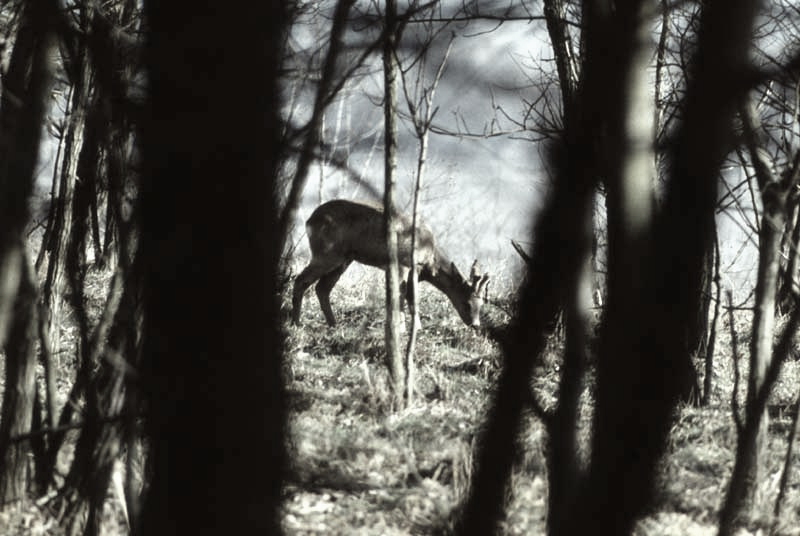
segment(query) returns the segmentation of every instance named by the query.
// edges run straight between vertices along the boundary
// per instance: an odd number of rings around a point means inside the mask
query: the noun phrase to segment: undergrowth
[[[423,287],[420,306],[423,325],[416,354],[418,395],[409,409],[393,413],[383,350],[383,285],[378,271],[372,280],[361,278],[356,285],[342,284],[334,290],[332,301],[339,323],[334,329],[326,326],[312,291],[306,295],[302,327],[286,324],[288,384],[291,399],[290,436],[293,466],[284,506],[283,525],[288,534],[446,534],[469,487],[474,455],[503,359],[499,347],[480,332],[464,327],[444,296]],[[729,406],[733,382],[729,342],[723,333],[718,343],[711,405],[701,408],[679,407],[660,474],[658,502],[651,513],[637,524],[635,535],[716,535],[716,518],[730,478],[737,438]],[[506,504],[506,517],[498,529],[503,535],[544,534],[546,530],[546,433],[535,417],[527,415]],[[772,507],[785,454],[789,416],[785,411],[797,395],[800,370],[796,361],[788,362],[771,406],[785,409],[771,421],[765,476],[759,488],[760,511],[744,534],[770,531]],[[532,391],[550,407],[557,402],[560,343],[554,338],[532,380]],[[773,534],[800,536],[800,473],[795,453],[784,512]],[[579,424],[582,448],[588,448],[591,417],[591,388],[587,386]],[[490,323],[507,323],[511,297],[500,307],[486,307]],[[742,317],[739,328],[746,334],[749,319]]]
[[[335,329],[326,326],[312,291],[307,294],[301,328],[288,324],[289,296],[284,296],[285,359],[284,366],[289,405],[289,432],[287,440],[292,462],[285,487],[282,523],[288,535],[394,535],[447,533],[469,488],[474,459],[503,359],[500,348],[483,332],[465,328],[445,297],[423,284],[421,291],[422,328],[417,347],[417,397],[408,409],[393,412],[384,358],[383,327],[383,283],[379,270],[353,281],[346,278],[334,291],[331,298],[339,323]],[[716,520],[732,469],[736,445],[736,433],[730,408],[734,377],[727,329],[720,329],[710,405],[702,408],[679,407],[659,474],[659,494],[653,510],[637,524],[635,536],[716,535]],[[787,361],[770,403],[770,425],[764,472],[758,487],[759,510],[748,528],[740,533],[800,536],[800,456],[795,448],[782,516],[773,528],[772,510],[784,461],[793,405],[800,385],[800,364],[794,360]],[[544,535],[546,526],[547,478],[545,456],[548,441],[542,425],[530,412],[525,418],[506,503],[506,516],[498,532],[510,535]],[[3,506],[0,510],[0,534],[64,534],[45,501]],[[557,402],[561,342],[553,338],[531,380],[532,392],[550,408]],[[485,310],[487,324],[505,326],[513,309],[513,296],[495,297]],[[109,493],[104,534],[124,534],[128,530],[120,516],[119,494]],[[579,425],[581,448],[588,449],[592,403],[591,378],[587,379]],[[60,361],[59,401],[63,403],[74,376],[75,358],[67,351]],[[105,292],[107,275],[91,274],[93,290],[86,302],[93,316]],[[70,317],[62,328],[62,348],[74,348],[77,332]],[[744,311],[736,318],[740,344],[747,344],[750,318]],[[58,462],[62,475],[69,469],[73,440],[68,442]],[[740,375],[746,379],[746,360],[741,360]],[[0,360],[0,390],[4,361]]]

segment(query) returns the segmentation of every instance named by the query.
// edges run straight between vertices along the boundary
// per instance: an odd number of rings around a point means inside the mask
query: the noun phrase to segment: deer
[[[306,222],[306,230],[311,252],[311,261],[296,278],[293,289],[292,320],[295,325],[300,325],[303,296],[309,286],[316,282],[315,289],[322,312],[328,325],[334,328],[336,321],[330,302],[330,292],[352,262],[385,269],[389,261],[385,238],[382,206],[366,202],[339,199],[326,202],[317,207]],[[419,281],[425,281],[446,295],[464,323],[471,327],[480,327],[480,309],[488,295],[489,274],[478,274],[477,260],[473,263],[469,280],[465,279],[456,267],[436,245],[433,233],[425,225],[418,225],[416,243],[416,268]],[[411,286],[407,281],[411,268],[412,222],[406,215],[398,214],[397,223],[398,253],[401,281],[401,299],[411,300]]]

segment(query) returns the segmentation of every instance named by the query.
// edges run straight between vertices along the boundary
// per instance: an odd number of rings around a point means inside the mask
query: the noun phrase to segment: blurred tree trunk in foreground
[[[48,251],[47,271],[42,291],[43,299],[43,316],[51,361],[47,366],[48,375],[53,375],[67,348],[62,348],[62,328],[65,316],[64,310],[65,301],[74,306],[80,299],[71,291],[72,300],[65,300],[66,289],[75,290],[69,281],[68,271],[82,269],[77,266],[68,267],[71,246],[79,229],[75,229],[75,205],[78,180],[78,167],[86,133],[86,117],[92,89],[92,67],[88,52],[84,47],[72,50],[65,63],[70,86],[62,160],[60,172],[52,179],[58,183],[57,197],[51,200],[54,206],[51,211],[49,226],[48,243],[43,243],[42,248]],[[89,365],[78,358],[78,374],[60,415],[48,415],[47,421],[66,426],[73,423],[75,417],[80,414],[79,405],[90,377]],[[56,466],[59,451],[66,438],[66,431],[61,431],[48,435],[47,451],[42,470],[42,474],[53,475]],[[89,30],[89,11],[83,5],[76,17],[79,21],[81,31]],[[49,393],[51,400],[55,396]],[[79,258],[73,261],[80,263]],[[48,383],[55,381],[48,379]]]
[[[143,508],[140,534],[279,534],[278,511],[282,478],[287,460],[284,443],[285,409],[276,271],[279,258],[275,185],[279,161],[279,95],[277,83],[286,15],[283,1],[216,3],[153,0],[145,3],[148,34],[145,55],[149,92],[142,132],[143,164],[140,253],[143,272],[145,308],[142,384],[146,394],[146,427],[153,473]]]
[[[132,421],[121,418],[129,376],[127,364],[137,366],[135,345],[128,349],[119,344],[120,332],[129,333],[129,320],[135,316],[136,306],[132,299],[125,300],[123,312],[119,310],[123,289],[123,274],[130,276],[120,265],[111,280],[102,313],[94,325],[85,304],[90,297],[86,287],[87,249],[93,223],[97,220],[91,215],[96,197],[95,182],[101,163],[98,157],[100,140],[105,134],[103,123],[99,121],[98,99],[94,98],[86,113],[88,118],[84,123],[84,143],[79,156],[78,172],[81,180],[77,183],[73,200],[72,221],[65,262],[70,291],[70,304],[75,316],[80,338],[78,349],[78,373],[70,396],[75,400],[85,398],[86,403],[81,415],[82,421],[70,468],[56,498],[50,502],[69,534],[100,535],[103,511],[115,461],[122,455],[123,425]],[[127,285],[126,290],[129,297],[134,290],[133,285]],[[54,443],[50,449],[57,452],[59,445]],[[127,356],[127,363],[115,356]],[[99,241],[94,240],[95,248],[99,248]]]
[[[83,147],[87,112],[91,90],[92,68],[87,50],[82,48],[73,51],[67,70],[71,84],[64,137],[64,144],[60,174],[53,179],[58,182],[57,198],[53,199],[52,225],[48,243],[43,245],[49,253],[46,279],[43,285],[43,294],[45,309],[45,317],[48,328],[48,336],[53,354],[58,362],[61,354],[61,339],[62,315],[66,286],[66,256],[72,233],[74,200],[78,178],[79,157]],[[88,30],[88,15],[85,9],[80,9],[81,31]]]
[[[579,6],[559,0],[544,0],[543,10],[558,76],[558,84],[561,94],[561,107],[562,115],[554,124],[565,124],[572,111],[583,73],[588,33],[581,21],[574,22],[569,18],[579,16],[586,18],[590,12],[589,4]],[[703,273],[706,277],[699,285],[705,299],[699,302],[696,309],[686,320],[685,332],[681,336],[687,346],[686,359],[674,365],[684,377],[681,399],[688,402],[699,402],[699,384],[692,358],[704,351],[707,339],[710,297],[706,289],[710,288],[711,256],[709,252],[707,270]],[[667,44],[669,11],[665,7],[662,15],[662,30],[656,54],[660,62],[656,69],[663,67]],[[659,101],[648,104],[657,123],[653,127],[657,136],[664,127],[660,122],[664,114],[664,104]],[[608,203],[607,177],[598,165],[594,170],[596,175],[593,179]],[[654,189],[658,179],[659,169],[652,168],[646,175],[650,182],[649,189]],[[586,140],[593,150],[609,151],[605,143],[598,139]],[[593,265],[596,261],[598,234],[603,231],[597,228],[593,237]],[[662,152],[656,152],[654,147],[650,153],[657,164],[662,158]],[[605,83],[601,83],[597,91],[605,91]],[[649,86],[652,81],[648,79],[642,82]],[[648,110],[638,110],[640,114],[649,113]],[[622,54],[628,55],[629,51],[623,49]],[[639,120],[645,120],[644,115],[639,115]],[[657,72],[656,84],[660,84]],[[606,212],[615,212],[607,207]],[[579,26],[583,31],[574,30]],[[592,276],[597,279],[598,273]]]
[[[733,110],[746,89],[744,68],[755,7],[748,2],[709,1],[704,4],[683,106],[683,122],[673,135],[663,205],[654,206],[653,104],[648,89],[649,19],[657,14],[653,1],[633,0],[624,2],[597,2],[584,4],[585,59],[574,111],[565,117],[565,132],[550,154],[557,174],[553,193],[536,226],[536,247],[520,309],[505,350],[507,358],[477,462],[477,469],[460,528],[460,534],[491,534],[500,518],[522,410],[530,400],[528,383],[533,364],[543,350],[546,321],[561,303],[570,303],[575,318],[568,329],[558,406],[554,413],[544,411],[536,399],[533,407],[544,420],[553,442],[548,451],[550,494],[548,529],[550,534],[630,534],[636,521],[653,501],[656,467],[663,454],[675,407],[688,385],[687,319],[694,320],[700,307],[703,265],[712,244],[717,175],[723,158],[732,147]],[[568,430],[577,423],[577,400],[582,388],[585,326],[580,320],[587,250],[586,231],[591,195],[599,176],[608,186],[609,252],[608,299],[598,347],[596,403],[588,469],[581,471],[577,452],[562,452],[576,446]]]
[[[36,397],[36,373],[38,333],[38,296],[35,276],[26,254],[19,259],[22,264],[19,268],[21,276],[12,325],[5,348],[6,365],[2,412],[0,419],[0,503],[4,504],[25,498],[31,484],[33,452],[29,441],[11,441],[18,436],[23,436],[31,431]]]
[[[24,247],[23,230],[28,221],[28,204],[33,185],[47,93],[51,82],[50,56],[53,48],[53,14],[56,6],[53,1],[28,2],[22,7],[21,21],[8,69],[3,78],[2,97],[0,104],[0,345],[6,354],[5,383],[0,430],[0,502],[4,503],[25,498],[30,479],[29,460],[31,450],[30,441],[11,442],[11,437],[30,433],[36,396],[35,385],[37,306],[36,284]]]
[[[561,93],[562,111],[563,117],[567,117],[572,111],[571,109],[579,86],[581,70],[581,62],[580,51],[573,46],[573,42],[568,25],[568,7],[564,0],[543,0],[543,11],[556,65]]]

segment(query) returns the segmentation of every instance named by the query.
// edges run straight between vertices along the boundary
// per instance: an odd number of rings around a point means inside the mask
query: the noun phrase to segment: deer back
[[[306,224],[311,250],[314,256],[330,256],[355,261],[372,266],[383,267],[388,263],[388,254],[386,249],[382,207],[376,204],[339,200],[333,200],[319,206],[312,214]],[[433,234],[427,227],[419,225],[416,248],[418,265],[434,267],[437,255]],[[399,213],[397,218],[398,254],[400,264],[410,268],[411,262],[411,219]]]

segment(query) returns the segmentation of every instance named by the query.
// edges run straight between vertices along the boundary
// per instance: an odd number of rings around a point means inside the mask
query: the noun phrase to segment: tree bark
[[[649,88],[648,68],[653,52],[650,47],[648,18],[655,12],[650,1],[627,2],[615,12],[607,1],[594,4],[587,10],[587,77],[592,76],[588,81],[587,114],[598,114],[607,133],[601,149],[603,156],[595,155],[605,177],[608,224],[608,266],[606,311],[601,335],[597,369],[597,389],[589,472],[579,485],[574,511],[585,512],[580,516],[569,516],[558,534],[574,534],[589,531],[601,534],[626,534],[651,499],[655,464],[661,453],[668,417],[675,398],[670,388],[675,379],[668,373],[654,381],[658,373],[665,372],[658,357],[650,352],[655,342],[651,339],[649,322],[656,305],[650,299],[654,266],[649,265],[656,218],[654,188],[656,171],[652,140],[653,134],[654,103]],[[607,497],[613,497],[613,506],[601,506],[603,487]],[[603,77],[616,81],[606,87]]]
[[[72,82],[69,118],[66,131],[62,165],[59,181],[58,197],[52,201],[55,206],[54,223],[50,240],[47,274],[43,288],[43,296],[45,307],[45,317],[48,328],[48,336],[53,355],[59,362],[61,350],[60,334],[65,284],[65,265],[73,221],[73,205],[78,174],[78,164],[83,145],[83,140],[87,108],[89,101],[91,68],[85,51],[79,51],[73,59],[76,63],[76,76]]]
[[[763,471],[763,450],[767,435],[768,415],[765,408],[758,408],[757,401],[766,387],[767,373],[773,359],[773,342],[775,326],[775,313],[778,293],[781,243],[787,220],[787,201],[790,192],[795,186],[790,175],[781,180],[772,170],[771,162],[763,146],[755,105],[750,102],[742,107],[741,114],[746,140],[762,197],[762,218],[759,237],[759,261],[756,285],[752,335],[750,343],[750,358],[745,425],[743,430],[739,430],[739,439],[735,464],[728,491],[720,516],[720,535],[731,534],[738,523],[752,515],[757,503],[756,490]]]
[[[355,0],[337,0],[332,22],[329,45],[322,68],[311,117],[307,126],[307,133],[298,158],[297,167],[289,186],[289,191],[279,221],[279,234],[282,242],[281,251],[283,251],[285,243],[288,239],[296,212],[300,202],[300,198],[307,181],[308,172],[314,158],[314,152],[321,142],[321,131],[323,124],[324,113],[331,101],[332,96],[342,87],[334,85],[336,73],[336,65],[344,46],[344,34],[347,27],[348,15]]]
[[[148,535],[280,534],[279,510],[283,477],[287,462],[285,447],[286,406],[282,372],[282,333],[277,271],[280,256],[277,211],[281,105],[278,81],[286,19],[285,3],[238,1],[223,3],[154,0],[145,3],[147,26],[145,57],[149,96],[142,131],[143,180],[139,212],[141,216],[140,255],[144,289],[144,307],[142,384],[147,409],[146,432],[153,473],[138,530]]]
[[[45,111],[45,97],[50,85],[51,75],[48,55],[52,48],[52,5],[46,1],[24,5],[17,37],[11,56],[8,69],[3,78],[2,100],[0,104],[0,198],[0,346],[4,345],[11,325],[17,289],[22,276],[21,270],[23,253],[21,246],[21,238],[24,227],[29,221],[28,202],[33,186],[41,132]]]
[[[709,315],[711,300],[711,290],[714,274],[714,258],[713,249],[710,249],[703,260],[701,278],[699,284],[699,293],[701,297],[698,304],[698,308],[693,318],[687,319],[687,332],[686,336],[687,346],[687,355],[697,357],[704,355],[706,351],[708,342]]]
[[[79,159],[83,144],[86,110],[89,101],[91,68],[84,50],[74,56],[76,73],[71,92],[69,121],[66,131],[63,158],[59,184],[58,198],[54,200],[54,221],[49,252],[47,273],[42,292],[42,310],[46,341],[49,351],[46,355],[55,362],[47,365],[48,385],[54,382],[53,376],[60,361],[62,315],[66,285],[68,253],[73,232],[75,191],[78,178],[77,174]],[[60,416],[48,415],[48,422],[58,421],[59,425],[69,424],[74,416],[77,402],[83,394],[83,390],[88,384],[86,365],[79,362],[79,371],[70,393],[68,402],[64,407]],[[50,435],[46,458],[42,464],[46,474],[51,474],[55,468],[57,457],[66,433],[60,432]]]
[[[37,305],[38,295],[35,277],[26,254],[19,259],[23,265],[19,268],[22,274],[12,327],[5,349],[6,360],[5,385],[0,422],[0,501],[4,504],[17,500],[24,500],[30,485],[32,446],[29,441],[12,442],[12,438],[30,433],[31,429],[36,395],[36,355],[38,335],[37,326]]]
[[[0,429],[0,501],[23,499],[29,484],[29,461],[31,442],[11,443],[12,436],[30,432],[36,404],[35,376],[36,354],[36,280],[29,266],[23,243],[23,230],[28,221],[28,204],[34,181],[47,93],[51,82],[50,57],[53,47],[53,17],[57,7],[54,3],[44,1],[24,3],[17,36],[3,84],[2,98],[0,102],[0,346],[6,349],[6,378]]]
[[[567,319],[569,333],[556,414],[547,425],[553,443],[548,452],[550,495],[548,502],[548,534],[561,534],[573,509],[577,488],[572,485],[580,478],[575,450],[576,440],[574,425],[583,374],[586,347],[582,345],[585,275],[592,245],[591,220],[593,195],[599,175],[589,164],[596,154],[589,133],[596,131],[588,125],[593,110],[586,100],[591,91],[583,77],[573,106],[565,105],[564,134],[549,147],[556,174],[553,190],[534,228],[534,249],[529,258],[527,283],[523,289],[518,316],[513,319],[503,346],[505,362],[476,458],[476,469],[462,516],[458,521],[457,534],[482,536],[495,533],[502,514],[523,410],[529,403],[529,381],[534,364],[540,359],[555,316],[564,303],[569,304]]]
[[[581,59],[574,48],[566,19],[566,6],[564,0],[543,0],[543,10],[554,56],[559,79],[559,86],[561,90],[562,102],[562,115],[566,116],[570,107],[573,103],[578,87],[580,76]]]
[[[125,337],[129,332],[127,324],[135,307],[133,298],[134,290],[128,286],[123,296],[123,277],[121,271],[117,271],[112,280],[104,309],[91,337],[83,344],[84,361],[97,368],[87,392],[83,423],[75,449],[69,472],[66,476],[58,502],[62,511],[62,525],[66,526],[71,534],[95,535],[100,533],[102,512],[115,463],[121,453],[124,427],[131,422],[120,418],[125,405],[128,381],[125,374],[127,367],[108,357],[109,349],[127,357],[131,360],[135,358],[135,343],[126,347]]]
[[[714,311],[709,330],[708,342],[705,353],[705,373],[703,385],[703,391],[702,406],[708,406],[710,402],[713,385],[713,375],[716,340],[716,336],[718,327],[722,295],[721,288],[719,240],[717,233],[715,231],[714,252],[714,274],[712,282],[715,288],[714,307]]]
[[[112,279],[103,313],[93,328],[85,304],[86,245],[90,234],[91,209],[95,195],[93,185],[99,163],[96,158],[101,135],[99,122],[90,120],[84,123],[84,143],[80,154],[78,168],[82,180],[78,182],[75,192],[72,224],[66,258],[66,268],[70,287],[71,307],[75,314],[80,336],[80,360],[76,383],[88,387],[75,392],[86,391],[82,425],[71,466],[58,497],[53,503],[61,513],[62,525],[66,526],[70,534],[96,535],[100,533],[101,515],[114,464],[121,451],[123,421],[119,418],[125,401],[125,367],[109,357],[106,346],[109,332],[116,319],[122,293],[122,276],[119,270]],[[117,353],[131,360],[135,359],[135,353],[122,350]],[[126,305],[132,311],[136,305],[129,298]],[[88,112],[91,118],[98,111],[94,108]]]
[[[795,303],[800,294],[800,204],[797,199],[791,197],[787,200],[791,208],[788,219],[789,227],[784,235],[786,246],[781,248],[789,259],[780,279],[778,293],[778,309],[783,314],[788,314],[796,307]]]
[[[106,129],[107,124],[102,120],[102,115],[99,108],[100,104],[100,98],[95,94],[88,105],[87,118],[85,125],[85,131],[84,142],[79,157],[77,168],[77,174],[80,179],[76,187],[75,198],[85,198],[76,202],[85,204],[87,209],[87,240],[90,235],[94,256],[93,262],[97,267],[103,263],[102,246],[100,236],[98,211],[100,200],[99,178],[102,171],[102,164],[100,147],[103,140],[107,138]]]
[[[396,407],[403,408],[407,382],[399,336],[402,319],[400,312],[398,242],[396,230],[399,224],[395,208],[395,175],[397,164],[397,75],[398,69],[395,58],[397,43],[397,6],[395,0],[387,0],[386,4],[384,41],[383,48],[385,142],[384,169],[384,228],[389,262],[386,268],[386,321],[385,325],[386,361],[392,384]]]

